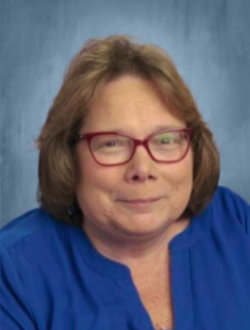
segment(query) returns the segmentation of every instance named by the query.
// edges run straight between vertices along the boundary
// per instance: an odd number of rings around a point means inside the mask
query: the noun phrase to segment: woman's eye
[[[164,137],[161,139],[161,143],[166,144],[164,143],[169,143],[173,140],[169,137]]]
[[[172,142],[173,142],[174,139],[172,139],[174,138],[168,135],[166,136],[160,137],[159,142],[162,144],[168,144]]]
[[[106,147],[113,147],[117,145],[117,142],[115,141],[108,141],[104,143],[103,146]]]
[[[115,149],[119,148],[123,148],[125,146],[125,142],[123,140],[119,139],[112,139],[114,140],[109,140],[103,141],[100,143],[100,147],[103,148],[112,149],[117,148]]]

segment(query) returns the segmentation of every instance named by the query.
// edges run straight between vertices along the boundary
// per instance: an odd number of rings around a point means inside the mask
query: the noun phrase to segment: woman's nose
[[[134,154],[132,158],[126,165],[127,167],[125,175],[126,177],[126,181],[135,183],[138,182],[144,182],[148,180],[149,180],[153,181],[157,179],[157,173],[156,164],[155,162],[148,153],[145,147],[141,145],[136,147],[136,149]]]

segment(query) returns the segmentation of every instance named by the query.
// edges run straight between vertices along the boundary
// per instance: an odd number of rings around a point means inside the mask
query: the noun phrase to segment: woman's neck
[[[170,242],[175,236],[183,231],[189,225],[189,219],[184,219],[186,220],[176,222],[169,226],[166,230],[156,234],[143,237],[125,237],[113,235],[89,226],[83,226],[83,228],[94,247],[103,255],[110,259],[123,264],[130,268],[131,271],[135,270],[138,268],[144,271],[148,268],[152,267],[152,263],[155,265],[162,260],[168,260],[169,255],[169,251],[168,247]]]

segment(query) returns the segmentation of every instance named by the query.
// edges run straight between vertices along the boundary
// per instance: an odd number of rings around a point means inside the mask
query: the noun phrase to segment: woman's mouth
[[[148,207],[152,205],[159,200],[160,200],[159,196],[158,198],[154,198],[138,199],[119,199],[119,201],[130,207],[135,208],[144,208]]]

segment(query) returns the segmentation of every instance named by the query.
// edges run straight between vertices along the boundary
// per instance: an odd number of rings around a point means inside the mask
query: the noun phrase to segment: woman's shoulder
[[[249,209],[250,206],[248,202],[242,198],[239,194],[231,190],[230,188],[222,186],[218,186],[215,192],[213,202],[225,208],[230,208],[233,212],[233,210],[238,211],[245,209],[245,210]]]
[[[1,229],[0,238],[1,249],[0,249],[2,264],[2,273],[11,278],[13,283],[18,283],[17,276],[24,280],[28,288],[27,278],[31,282],[36,282],[36,284],[45,277],[51,281],[56,277],[60,280],[60,275],[64,272],[69,260],[68,256],[71,255],[71,257],[77,253],[74,243],[81,230],[54,218],[44,210],[40,208],[31,211],[9,222],[5,227]],[[30,274],[34,274],[36,279],[30,278]],[[81,262],[81,258],[77,258],[77,263]]]
[[[30,211],[18,217],[11,221],[1,229],[0,234],[0,238],[2,254],[5,251],[14,251],[16,255],[20,253],[24,255],[40,250],[44,247],[52,247],[56,245],[60,241],[64,240],[65,227],[70,227],[70,226],[54,218],[47,212],[43,208],[38,208]]]
[[[14,219],[9,222],[2,228],[0,232],[1,242],[2,246],[6,247],[10,247],[15,245],[38,230],[40,230],[45,224],[47,222],[48,216],[42,209],[38,208],[29,211],[22,215]]]
[[[227,223],[231,222],[235,222],[235,221],[239,223],[243,226],[244,230],[250,234],[250,207],[249,203],[245,200],[238,194],[234,192],[230,189],[226,187],[219,186],[216,191],[210,205],[216,218],[219,216],[227,221]]]

